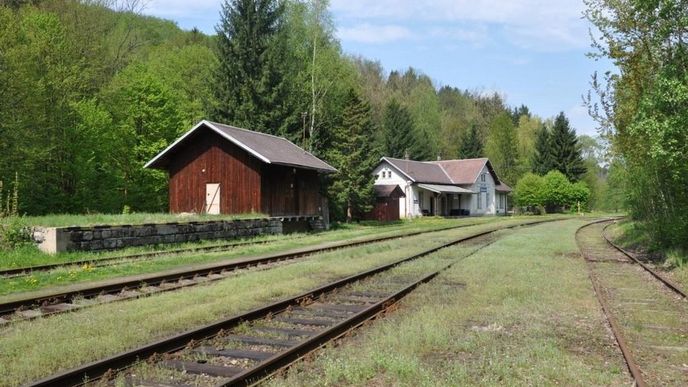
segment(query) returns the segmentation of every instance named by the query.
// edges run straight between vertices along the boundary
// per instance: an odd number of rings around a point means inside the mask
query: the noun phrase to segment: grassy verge
[[[32,245],[23,247],[8,251],[0,251],[0,268],[10,268],[57,263],[64,263],[89,259],[95,259],[126,255],[144,252],[194,247],[211,246],[233,242],[269,240],[279,241],[284,240],[292,240],[305,234],[290,234],[292,235],[264,236],[246,239],[218,240],[156,246],[144,246],[96,253],[92,252],[68,252],[55,255],[45,254]],[[416,231],[465,224],[475,224],[502,220],[505,218],[473,218],[457,219],[427,218],[384,224],[369,222],[361,224],[340,224],[330,231],[310,235],[314,241],[333,241],[357,237],[371,236],[398,231]]]
[[[405,299],[396,311],[368,326],[352,338],[344,340],[339,347],[322,350],[313,361],[298,364],[285,375],[271,380],[270,385],[399,385],[403,386],[466,385],[629,385],[629,380],[622,358],[608,332],[588,278],[585,264],[578,255],[573,232],[584,222],[572,220],[509,232],[507,236],[456,265],[433,283],[425,285]],[[466,283],[465,288],[441,285],[442,280]]]
[[[14,324],[0,329],[0,385],[18,385],[43,376],[134,347],[197,325],[211,322],[289,295],[293,295],[321,284],[359,272],[384,263],[394,261],[455,238],[468,235],[493,226],[485,225],[426,235],[421,238],[409,238],[317,255],[310,259],[264,271],[256,271],[207,285],[126,302],[101,305],[82,311]]]
[[[393,235],[398,233],[428,230],[457,225],[492,224],[496,222],[520,222],[523,218],[474,218],[461,220],[429,219],[407,222],[392,226],[364,226],[340,228],[339,230],[306,236],[297,234],[271,237],[272,243],[244,246],[224,252],[192,253],[180,255],[159,256],[149,260],[129,260],[115,266],[67,266],[46,272],[38,272],[29,276],[6,279],[0,282],[0,296],[22,292],[38,290],[54,286],[69,285],[83,282],[156,272],[188,265],[215,262],[224,260],[271,253],[330,242],[376,236]],[[70,258],[75,259],[85,255],[73,254]],[[421,235],[415,238],[421,239],[425,237]],[[105,253],[102,257],[111,256]]]
[[[683,289],[688,289],[688,250],[674,249],[664,250],[657,246],[650,238],[642,223],[633,221],[624,221],[609,227],[608,230],[609,236],[618,244],[622,247],[640,254],[644,257],[649,259],[672,280],[679,284]]]

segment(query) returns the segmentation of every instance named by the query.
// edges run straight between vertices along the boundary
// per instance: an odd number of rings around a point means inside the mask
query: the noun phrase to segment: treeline
[[[599,143],[590,137],[578,140],[566,121],[567,143],[539,139],[555,133],[559,119],[546,121],[532,114],[527,106],[509,107],[501,96],[447,86],[437,87],[430,77],[413,68],[387,73],[377,61],[344,55],[334,33],[335,29],[325,1],[232,0],[223,4],[215,36],[207,36],[196,30],[182,31],[172,22],[139,15],[135,2],[49,0],[30,2],[10,2],[0,6],[0,178],[7,183],[18,175],[20,212],[26,214],[141,211],[163,211],[167,209],[166,178],[161,172],[142,169],[143,164],[198,120],[205,118],[287,137],[340,169],[325,182],[335,218],[354,216],[368,208],[372,193],[370,170],[382,155],[423,160],[489,157],[505,182],[513,186],[528,171],[540,172],[541,161],[548,163],[546,169],[557,169],[549,151],[537,150],[541,141],[548,146],[567,146],[579,155],[569,177],[587,182],[595,192],[604,192],[606,174],[599,156]]]
[[[587,2],[586,16],[601,32],[599,40],[594,42],[597,56],[612,59],[619,71],[594,77],[593,85],[600,99],[589,98],[590,109],[597,117],[606,136],[611,140],[617,173],[615,179],[624,185],[624,198],[634,218],[645,222],[653,241],[663,248],[688,248],[688,196],[685,191],[688,186],[688,32],[688,8],[684,0],[672,0],[648,2],[615,2],[604,0],[592,0]]]

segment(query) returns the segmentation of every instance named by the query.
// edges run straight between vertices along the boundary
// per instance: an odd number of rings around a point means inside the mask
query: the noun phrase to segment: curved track
[[[582,226],[576,233],[576,239],[580,250],[585,259],[594,290],[625,360],[634,382],[637,386],[656,385],[685,385],[688,381],[686,366],[688,362],[688,348],[685,344],[685,327],[688,315],[688,305],[683,297],[677,297],[676,289],[668,286],[663,277],[636,259],[610,241],[605,234],[605,228],[614,220],[602,220]]]
[[[438,270],[418,275],[415,279],[409,280],[408,275],[394,275],[391,269],[461,243],[479,240],[501,230],[544,223],[548,221],[538,221],[494,229],[459,238],[419,253],[331,283],[309,291],[239,315],[153,343],[34,382],[31,386],[67,386],[84,384],[84,380],[97,380],[104,376],[108,378],[119,377],[134,385],[162,385],[166,383],[149,380],[130,368],[146,359],[146,364],[165,369],[166,375],[176,371],[181,375],[199,375],[207,384],[228,385],[244,385],[251,384],[302,357],[313,350],[353,329],[384,311],[416,287],[433,279],[441,272],[457,262],[459,258],[454,258]],[[488,240],[468,255],[493,242]],[[456,287],[463,284],[446,283],[443,285]]]

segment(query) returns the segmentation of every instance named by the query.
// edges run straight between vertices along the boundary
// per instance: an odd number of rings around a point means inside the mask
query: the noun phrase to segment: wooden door
[[[207,183],[206,186],[206,203],[205,212],[209,214],[220,214],[220,183]]]

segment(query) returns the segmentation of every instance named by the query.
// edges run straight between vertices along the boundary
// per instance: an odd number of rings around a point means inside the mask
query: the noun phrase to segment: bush
[[[32,231],[22,219],[18,217],[9,217],[7,218],[0,219],[0,250],[4,250],[13,249],[32,242]]]
[[[516,204],[521,207],[535,207],[543,204],[542,198],[543,186],[543,177],[530,173],[526,173],[517,183],[514,192],[515,200]]]
[[[548,173],[543,177],[528,173],[521,178],[516,185],[514,193],[516,204],[522,208],[523,213],[530,214],[543,214],[547,212],[555,212],[563,210],[565,208],[576,208],[578,203],[585,204],[590,196],[590,190],[584,182],[578,182],[573,184],[560,172],[555,170]]]

